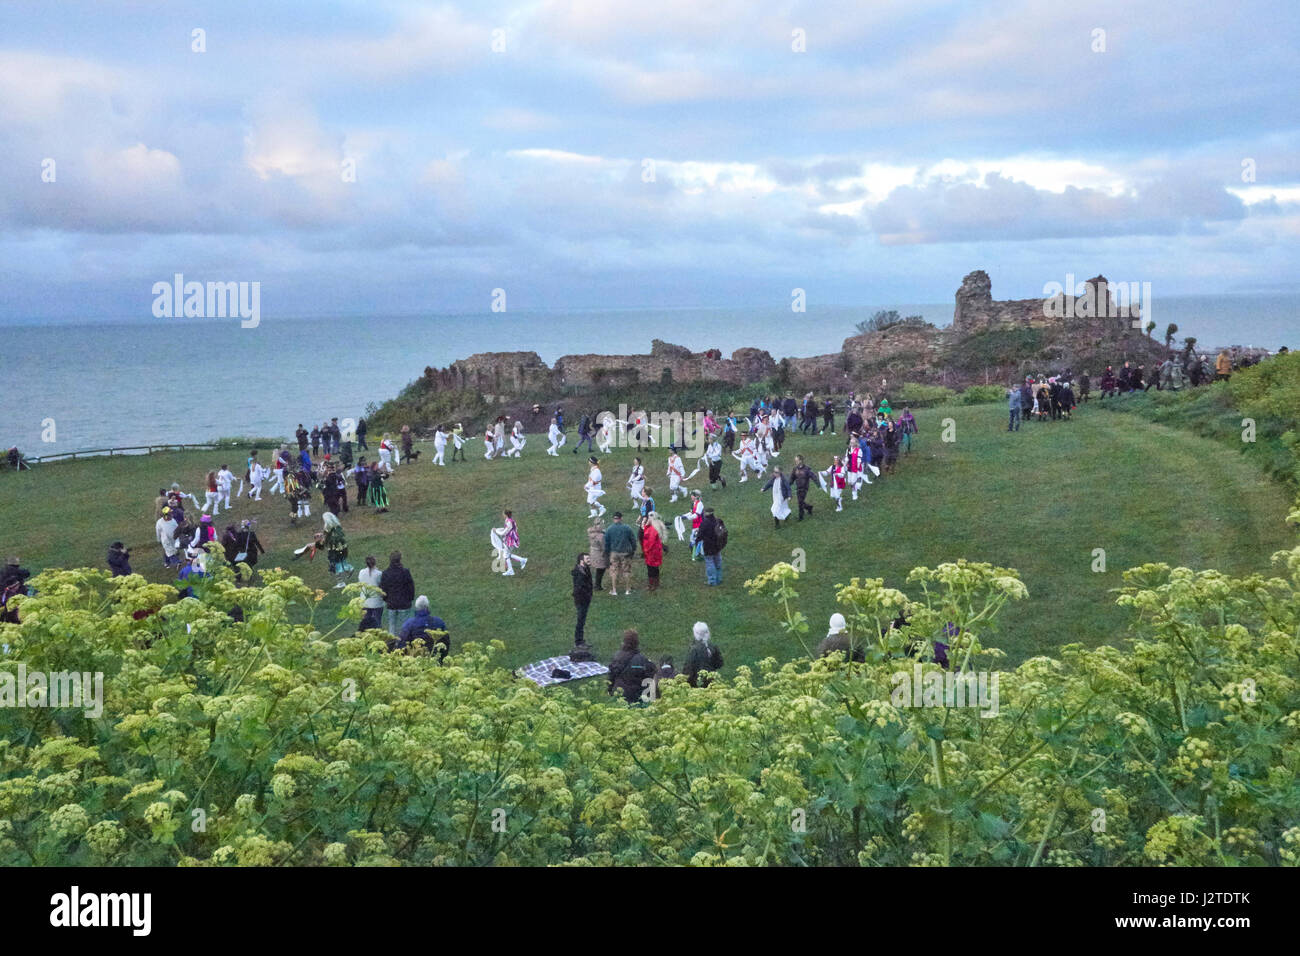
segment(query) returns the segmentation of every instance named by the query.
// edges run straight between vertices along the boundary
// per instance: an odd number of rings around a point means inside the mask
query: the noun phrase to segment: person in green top
[[[335,588],[344,588],[346,581],[346,574],[354,569],[346,560],[348,553],[347,541],[338,517],[330,512],[326,512],[323,517],[325,530],[321,539],[321,544],[326,550],[331,572],[336,576]]]
[[[631,561],[636,551],[636,537],[631,527],[623,523],[621,512],[614,512],[612,524],[605,530],[604,538],[605,550],[610,562],[609,572],[611,580],[611,595],[617,595],[617,586],[620,579],[624,582],[625,595],[630,594]]]

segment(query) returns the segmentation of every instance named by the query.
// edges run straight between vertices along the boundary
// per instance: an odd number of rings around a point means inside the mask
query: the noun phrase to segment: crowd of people
[[[656,503],[649,454],[664,447],[644,412],[622,421],[608,414],[581,413],[573,453],[588,451],[583,491],[588,510],[585,546],[571,569],[575,621],[573,654],[579,660],[591,652],[584,635],[594,593],[629,596],[634,589],[633,562],[644,565],[646,591],[659,591],[671,527],[693,562],[702,561],[706,586],[721,587],[729,529],[705,497],[755,480],[771,500],[772,527],[778,531],[791,519],[803,521],[818,512],[813,490],[824,492],[838,514],[868,486],[893,472],[916,441],[917,423],[909,408],[896,415],[887,395],[818,399],[811,394],[756,397],[745,415],[702,408],[696,420],[704,435],[666,437],[663,504]],[[155,533],[164,567],[176,570],[178,586],[189,587],[206,575],[207,545],[217,543],[243,583],[252,580],[264,549],[254,516],[230,521],[219,531],[217,517],[234,511],[242,497],[255,502],[280,494],[287,504],[290,526],[310,517],[318,493],[322,526],[294,557],[325,555],[336,588],[345,588],[354,570],[340,516],[362,507],[384,514],[392,508],[389,486],[398,466],[417,460],[413,432],[403,425],[395,441],[384,432],[370,461],[365,419],[347,436],[336,417],[308,429],[301,422],[295,431],[296,451],[284,443],[264,456],[251,448],[240,477],[225,462],[204,475],[202,501],[175,482],[155,499]],[[395,551],[382,573],[371,555],[356,576],[364,594],[361,629],[384,628],[395,651],[422,639],[443,658],[450,650],[445,621],[435,616]],[[1092,376],[1032,376],[1008,388],[1009,430],[1018,430],[1022,422],[1069,420],[1076,406],[1091,399]],[[1101,399],[1150,388],[1177,388],[1229,377],[1235,365],[1223,352],[1212,366],[1202,357],[1172,356],[1150,376],[1142,364],[1107,368],[1099,383]],[[611,666],[611,688],[641,694],[640,679],[663,676],[663,661],[650,672],[636,632],[628,632]],[[522,420],[500,414],[483,429],[484,460],[522,459],[529,442]],[[500,527],[492,528],[493,571],[511,577],[527,568],[513,511],[505,509]],[[616,509],[606,521],[608,485],[602,469],[616,442],[638,450],[623,485],[628,514]],[[466,461],[465,447],[474,439],[460,422],[438,425],[432,433],[433,464],[445,468],[448,445],[452,462]],[[796,429],[800,434],[839,437],[844,444],[814,463],[800,453],[787,463],[779,462],[787,436]],[[694,635],[707,654],[693,646],[685,672],[694,684],[698,670],[716,670],[721,660],[703,621]],[[546,454],[556,458],[568,442],[562,406],[548,416]],[[132,551],[116,540],[108,549],[107,564],[115,577],[132,573]],[[25,587],[18,572],[8,567],[0,578],[0,599]],[[692,467],[682,457],[689,447],[699,454]],[[533,406],[534,418],[544,421],[541,406]]]

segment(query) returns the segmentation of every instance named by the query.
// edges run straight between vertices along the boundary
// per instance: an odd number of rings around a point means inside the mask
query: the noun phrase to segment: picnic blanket
[[[516,671],[516,675],[531,680],[540,687],[552,685],[565,682],[552,676],[552,671],[558,668],[568,671],[572,675],[568,680],[574,680],[608,673],[608,667],[595,661],[572,662],[566,655],[547,659],[523,666]]]

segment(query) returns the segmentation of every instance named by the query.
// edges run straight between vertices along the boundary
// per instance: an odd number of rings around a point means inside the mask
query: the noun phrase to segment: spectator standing
[[[381,574],[380,587],[383,592],[387,611],[387,629],[391,635],[398,636],[400,627],[411,617],[411,609],[415,594],[414,581],[409,571],[402,563],[402,554],[398,551],[393,551],[390,555],[389,565]]]

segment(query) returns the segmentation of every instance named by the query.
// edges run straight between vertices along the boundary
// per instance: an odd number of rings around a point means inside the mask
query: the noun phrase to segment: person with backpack
[[[722,579],[721,552],[727,541],[727,533],[725,525],[716,515],[713,508],[706,508],[701,523],[697,539],[700,543],[703,551],[706,575],[708,586],[720,586]]]
[[[691,687],[706,687],[711,679],[702,672],[717,673],[723,665],[723,657],[719,649],[711,643],[711,635],[708,625],[701,621],[693,625],[693,642],[687,653],[686,662],[682,671]]]
[[[606,693],[613,695],[616,689],[621,691],[626,702],[635,705],[643,702],[643,696],[648,686],[646,682],[654,679],[658,670],[657,666],[640,651],[638,633],[634,630],[626,630],[624,634],[621,649],[614,656],[609,666],[609,682]]]

